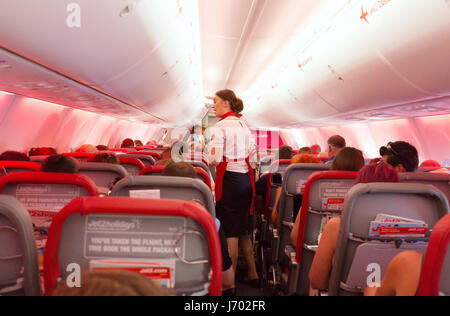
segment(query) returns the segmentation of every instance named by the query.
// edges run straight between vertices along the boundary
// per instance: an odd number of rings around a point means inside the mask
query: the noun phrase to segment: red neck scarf
[[[238,114],[232,111],[230,111],[223,115],[219,121],[219,122],[224,120],[225,119],[231,116],[234,116],[240,118],[243,116],[240,114]]]

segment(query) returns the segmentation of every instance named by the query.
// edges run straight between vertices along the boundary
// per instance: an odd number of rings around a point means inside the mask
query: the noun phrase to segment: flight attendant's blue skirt
[[[236,173],[226,171],[223,181],[223,188],[222,199],[216,203],[216,216],[220,221],[224,228],[226,238],[235,238],[243,236],[248,236],[251,231],[249,224],[249,214],[253,196],[250,174]]]

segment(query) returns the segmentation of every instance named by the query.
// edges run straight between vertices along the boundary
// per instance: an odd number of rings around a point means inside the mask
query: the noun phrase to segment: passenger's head
[[[135,140],[134,143],[135,143],[135,147],[140,147],[144,146],[143,142],[140,140]]]
[[[86,272],[81,275],[81,286],[70,288],[63,282],[55,289],[53,296],[83,297],[92,296],[102,297],[111,296],[115,297],[124,296],[167,296],[171,295],[169,291],[158,286],[150,279],[140,274],[116,270],[118,271],[108,271]]]
[[[75,159],[61,155],[56,155],[48,157],[46,160],[44,160],[41,166],[41,171],[44,172],[61,173],[76,174],[78,171],[77,162]]]
[[[103,145],[100,145],[96,146],[97,150],[100,151],[108,151],[111,149],[107,146]]]
[[[342,149],[346,147],[346,143],[345,139],[341,136],[337,135],[333,135],[335,136],[330,137],[328,141],[328,153],[330,158],[333,157],[335,157]]]
[[[161,159],[159,160],[163,160],[170,159],[172,157],[171,150],[172,152],[172,148],[167,148],[161,155]]]
[[[121,148],[131,148],[135,147],[135,144],[133,140],[129,138],[128,138],[124,140],[123,141],[121,145]]]
[[[156,166],[164,166],[164,167],[174,162],[170,157],[169,159],[159,160],[156,164]]]
[[[387,182],[393,182],[395,183],[400,181],[399,176],[397,171],[389,165],[383,162],[379,162],[381,163],[368,165],[362,168],[359,173],[356,180],[356,184],[361,183]]]
[[[32,156],[47,156],[56,155],[57,153],[55,149],[50,147],[42,147],[38,148],[31,148],[28,155],[31,157]]]
[[[312,146],[311,147],[312,154],[316,155],[320,153],[321,151],[321,147],[318,145],[316,144]]]
[[[417,170],[419,163],[418,153],[416,148],[410,144],[402,141],[397,141],[399,142],[389,143],[387,147],[382,147],[379,152],[383,151],[385,157],[384,161],[396,169],[399,173],[406,172],[414,172]]]
[[[338,171],[360,171],[365,164],[365,160],[362,151],[351,147],[346,147],[341,150],[336,156],[331,165],[331,170]]]
[[[222,90],[217,92],[214,98],[214,103],[213,108],[216,113],[216,117],[221,117],[227,113],[231,111],[237,114],[241,113],[244,109],[244,105],[241,99],[237,98],[236,94],[231,90]]]
[[[203,129],[201,125],[195,125],[193,129],[193,133],[198,134],[196,135],[201,135],[203,133]]]
[[[284,145],[280,147],[278,151],[279,159],[282,160],[288,159],[292,159],[293,154],[293,150],[290,146]]]
[[[301,163],[310,164],[318,164],[322,163],[320,159],[312,155],[302,154],[304,155],[299,155],[293,158],[292,160],[292,164],[297,164]]]
[[[164,169],[162,173],[163,176],[179,177],[192,178],[197,178],[197,174],[194,168],[191,164],[185,162],[181,162],[177,163],[172,161],[172,162],[167,165]]]
[[[90,158],[89,158],[88,162],[104,163],[119,164],[120,164],[120,160],[119,159],[115,154],[109,153],[99,153],[101,154],[96,154],[96,155]]]
[[[304,147],[300,149],[298,153],[300,155],[305,154],[312,155],[313,153],[311,148],[309,147]]]
[[[6,151],[0,155],[0,161],[25,161],[29,162],[30,160],[30,159],[26,154],[14,151]]]
[[[89,144],[85,144],[81,146],[74,152],[79,153],[86,153],[93,154],[97,153],[98,150],[97,149],[95,146]]]

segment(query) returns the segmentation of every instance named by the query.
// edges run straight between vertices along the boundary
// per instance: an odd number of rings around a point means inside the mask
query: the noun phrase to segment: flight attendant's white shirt
[[[228,163],[226,171],[238,173],[248,173],[249,169],[245,159],[250,156],[250,162],[255,161],[256,153],[256,146],[251,133],[249,129],[243,121],[239,118],[234,116],[230,116],[219,122],[214,126],[211,138],[211,141],[208,147],[208,157],[211,164],[218,164],[223,161],[223,157],[227,158]],[[213,156],[212,151],[215,147],[215,153]],[[233,160],[240,160],[236,162]]]

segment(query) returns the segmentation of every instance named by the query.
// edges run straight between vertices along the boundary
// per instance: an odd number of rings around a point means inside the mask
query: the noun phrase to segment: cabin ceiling
[[[450,36],[450,2],[437,0],[380,1],[374,0],[157,0],[37,0],[1,0],[0,8],[0,90],[124,119],[168,126],[186,125],[202,118],[208,111],[204,98],[224,88],[234,89],[246,103],[245,118],[253,126],[272,128],[297,128],[390,119],[401,117],[450,114]]]

